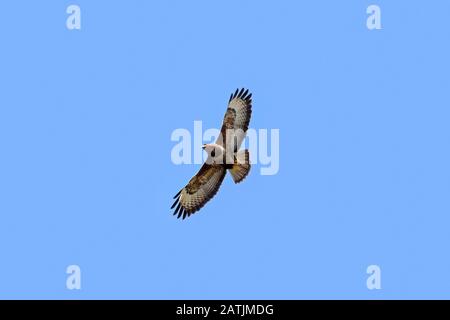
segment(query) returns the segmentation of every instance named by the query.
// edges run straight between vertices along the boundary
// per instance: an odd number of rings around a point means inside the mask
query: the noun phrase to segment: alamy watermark
[[[79,266],[77,265],[69,265],[66,269],[66,273],[69,275],[66,280],[66,288],[69,290],[80,290],[81,288],[81,270]]]
[[[175,129],[171,135],[171,141],[178,142],[173,147],[171,151],[171,160],[174,165],[189,164],[202,164],[211,160],[211,155],[216,163],[222,161],[228,162],[234,159],[226,157],[222,160],[221,156],[225,153],[229,155],[233,153],[225,148],[216,147],[214,151],[204,148],[205,144],[213,144],[220,136],[220,130],[215,128],[210,128],[204,131],[202,121],[194,121],[193,128],[193,135],[188,129],[182,128]],[[248,149],[250,154],[250,164],[260,164],[260,175],[274,175],[278,173],[279,169],[279,129],[257,129],[249,128],[246,133],[242,132],[241,133],[231,130],[227,131],[225,141],[233,141],[233,135],[242,136],[242,144],[238,150]],[[235,144],[226,142],[227,147],[237,145]],[[246,160],[237,158],[238,162]],[[233,146],[232,148],[235,153],[236,151]],[[211,151],[216,153],[211,154]]]
[[[378,30],[382,29],[381,24],[381,10],[379,6],[377,5],[371,5],[367,7],[366,12],[369,15],[366,21],[366,25],[369,30]]]
[[[66,25],[67,29],[72,30],[80,30],[81,28],[81,10],[79,6],[77,5],[69,5],[66,10],[66,13],[70,15],[66,18]]]
[[[369,265],[366,270],[367,274],[369,274],[369,277],[367,278],[366,285],[369,290],[375,290],[373,289],[380,290],[381,288],[381,268],[377,265]]]

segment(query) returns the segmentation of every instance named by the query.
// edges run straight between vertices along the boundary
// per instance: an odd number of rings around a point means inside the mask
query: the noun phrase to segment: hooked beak
[[[203,144],[202,147],[203,151],[206,147],[206,144]]]

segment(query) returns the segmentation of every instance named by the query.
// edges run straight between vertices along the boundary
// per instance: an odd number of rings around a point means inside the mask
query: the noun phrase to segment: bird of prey
[[[221,130],[219,136],[214,144],[206,144],[201,147],[208,153],[207,159],[198,172],[189,182],[189,183],[174,196],[175,201],[170,209],[175,209],[174,214],[184,219],[199,210],[211,199],[215,196],[228,170],[230,173],[234,182],[239,183],[247,176],[250,170],[249,150],[239,150],[248,128],[252,111],[252,94],[243,88],[231,94],[223,121]]]

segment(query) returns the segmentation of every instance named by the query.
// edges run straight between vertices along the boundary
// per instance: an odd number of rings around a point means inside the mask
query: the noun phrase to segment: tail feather
[[[246,148],[246,150],[242,150],[238,151],[236,158],[235,156],[235,161],[232,167],[229,171],[235,183],[239,183],[243,180],[245,179],[249,172],[251,167],[250,160],[249,152]]]

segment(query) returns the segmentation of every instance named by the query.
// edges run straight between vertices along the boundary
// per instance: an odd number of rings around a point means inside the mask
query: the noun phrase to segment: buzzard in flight
[[[241,90],[237,89],[235,93],[231,94],[223,122],[219,137],[214,144],[205,144],[202,148],[209,154],[207,159],[197,174],[190,180],[188,184],[175,195],[175,201],[170,209],[175,209],[174,214],[184,219],[197,211],[201,208],[211,199],[215,196],[228,170],[230,173],[234,182],[239,184],[248,174],[250,170],[249,150],[243,150],[238,151],[245,136],[249,124],[252,111],[252,94],[243,88]]]

